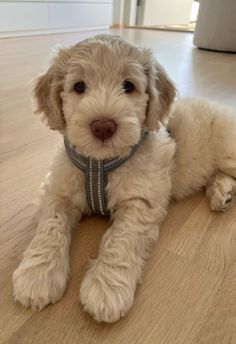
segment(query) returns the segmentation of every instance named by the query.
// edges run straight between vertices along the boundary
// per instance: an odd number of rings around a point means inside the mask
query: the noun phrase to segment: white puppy
[[[43,188],[38,226],[34,238],[24,254],[23,260],[13,275],[14,297],[24,306],[39,310],[48,304],[57,302],[64,293],[69,274],[69,251],[72,227],[78,222],[83,214],[90,214],[98,208],[100,212],[109,210],[111,215],[111,225],[102,239],[98,256],[89,266],[80,289],[80,299],[85,309],[98,321],[114,322],[126,314],[132,305],[137,284],[141,279],[151,248],[158,238],[160,226],[167,212],[168,204],[172,195],[178,200],[205,186],[212,210],[224,211],[231,206],[236,189],[236,113],[232,110],[203,100],[185,99],[176,101],[171,109],[175,96],[175,89],[165,72],[155,60],[149,50],[135,47],[116,36],[97,36],[60,51],[45,75],[38,78],[35,90],[39,113],[43,113],[49,127],[57,130],[66,137],[68,153],[63,145],[57,154]],[[107,181],[100,178],[102,164],[106,162],[111,165],[111,160],[118,157],[123,164],[106,174]],[[85,171],[78,168],[72,158],[73,154],[85,161]],[[97,200],[90,188],[93,182],[99,190]],[[97,172],[89,168],[94,161],[98,167]],[[101,185],[101,179],[105,184],[105,195]],[[166,129],[167,119],[171,135]]]

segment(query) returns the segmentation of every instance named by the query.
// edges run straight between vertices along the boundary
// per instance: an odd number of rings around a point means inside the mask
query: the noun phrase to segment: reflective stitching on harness
[[[93,169],[93,163],[92,159],[89,159],[89,182],[88,180],[89,188],[90,202],[89,202],[94,213],[96,212],[95,207],[93,195],[93,177],[92,173]]]
[[[102,197],[103,197],[102,179],[101,172],[102,168],[101,165],[101,161],[98,161],[98,198],[100,211],[102,215],[105,215],[105,209],[103,207]]]

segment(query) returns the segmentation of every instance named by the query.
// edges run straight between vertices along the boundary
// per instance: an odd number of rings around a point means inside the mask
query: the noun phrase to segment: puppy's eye
[[[80,81],[76,83],[75,82],[74,89],[77,93],[82,93],[84,92],[86,88],[86,84],[82,81]]]
[[[135,90],[135,86],[134,85],[131,81],[127,80],[125,80],[123,84],[123,86],[125,93],[130,93],[134,91]]]

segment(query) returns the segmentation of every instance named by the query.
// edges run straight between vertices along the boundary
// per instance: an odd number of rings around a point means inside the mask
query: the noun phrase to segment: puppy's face
[[[100,36],[85,41],[66,50],[61,51],[46,75],[40,78],[36,86],[35,91],[39,106],[39,112],[45,112],[50,128],[58,129],[64,133],[80,154],[97,159],[110,159],[115,157],[128,155],[131,147],[139,141],[141,134],[142,128],[147,127],[157,128],[158,114],[161,110],[161,96],[156,88],[157,76],[156,66],[149,51],[133,47],[118,37],[106,36]],[[170,82],[166,79],[173,89],[170,98],[174,97],[174,89]],[[170,106],[171,98],[163,105]]]
[[[84,155],[99,159],[106,159],[126,155],[129,151],[131,146],[138,142],[145,120],[148,100],[147,89],[147,80],[145,72],[140,64],[121,50],[107,45],[94,43],[88,46],[85,53],[82,47],[74,55],[69,65],[67,74],[65,78],[64,90],[61,94],[63,102],[63,111],[66,124],[66,134],[70,142],[75,145],[79,152]]]

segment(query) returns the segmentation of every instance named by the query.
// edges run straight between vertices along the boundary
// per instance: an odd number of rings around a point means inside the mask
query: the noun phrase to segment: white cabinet
[[[90,29],[102,29],[107,28],[112,25],[112,0],[83,0],[53,0],[49,1],[43,0],[17,0],[13,1],[0,1],[0,37],[33,34],[37,34],[55,32],[63,32]]]
[[[51,28],[74,28],[79,27],[83,28],[97,26],[108,26],[112,24],[111,11],[111,3],[105,3],[101,4],[99,3],[49,3],[49,12],[50,24]]]
[[[35,30],[47,28],[48,24],[48,8],[46,3],[40,2],[35,3],[5,2],[0,2],[0,31],[9,31],[26,30],[33,29]]]

